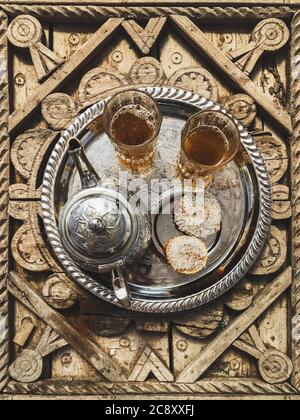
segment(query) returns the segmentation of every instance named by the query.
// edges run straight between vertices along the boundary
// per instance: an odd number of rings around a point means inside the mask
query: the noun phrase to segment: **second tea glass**
[[[232,117],[220,111],[201,111],[190,118],[185,125],[182,131],[181,149],[178,166],[180,174],[183,178],[211,180],[213,175],[217,173],[222,167],[234,159],[239,149],[240,143],[240,134],[236,123]]]
[[[106,131],[115,147],[119,160],[123,167],[134,171],[138,171],[148,169],[151,165],[155,157],[157,141],[162,123],[162,115],[158,104],[153,100],[151,96],[143,92],[136,90],[126,90],[114,96],[107,105],[104,114],[104,126]]]

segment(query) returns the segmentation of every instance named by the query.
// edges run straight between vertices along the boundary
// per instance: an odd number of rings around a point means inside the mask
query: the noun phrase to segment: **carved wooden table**
[[[300,13],[296,2],[274,6],[270,0],[265,7],[204,7],[200,4],[182,7],[168,0],[169,6],[160,6],[159,0],[146,7],[138,0],[130,5],[110,6],[109,1],[80,1],[76,7],[66,0],[57,5],[52,0],[42,1],[1,1],[0,22],[0,180],[0,391],[3,399],[18,395],[128,397],[169,398],[298,398],[300,387],[300,150]],[[47,160],[60,134],[84,108],[125,86],[169,85],[187,89],[222,103],[253,132],[256,141],[266,160],[273,184],[273,222],[268,242],[260,259],[244,280],[227,295],[208,306],[186,314],[158,317],[131,313],[116,309],[98,300],[77,286],[63,271],[48,244],[40,212],[41,181]]]

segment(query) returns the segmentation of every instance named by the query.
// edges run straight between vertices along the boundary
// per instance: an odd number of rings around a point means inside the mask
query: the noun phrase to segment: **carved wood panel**
[[[167,394],[201,398],[208,394],[243,398],[247,394],[297,398],[300,389],[299,360],[300,325],[299,290],[299,140],[299,77],[298,70],[300,14],[294,5],[238,8],[198,6],[180,7],[175,5],[147,7],[141,5],[129,7],[96,6],[85,3],[62,6],[45,2],[43,6],[3,1],[0,14],[0,102],[1,106],[0,149],[0,391],[4,397],[12,394],[41,395],[126,395]],[[60,134],[82,110],[110,94],[130,86],[164,85],[181,87],[222,103],[250,129],[266,161],[273,185],[273,221],[269,239],[261,256],[247,277],[227,295],[209,305],[186,314],[159,317],[130,313],[101,302],[77,286],[62,269],[52,252],[47,241],[40,210],[40,188],[47,159]],[[292,50],[292,65],[287,61],[290,46]]]

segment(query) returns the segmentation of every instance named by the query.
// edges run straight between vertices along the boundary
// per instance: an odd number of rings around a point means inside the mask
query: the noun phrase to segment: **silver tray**
[[[238,122],[243,149],[236,160],[224,168],[215,178],[211,190],[217,197],[222,209],[222,228],[219,234],[208,238],[209,260],[207,268],[202,272],[192,276],[177,274],[166,262],[163,253],[163,244],[169,239],[179,234],[170,215],[159,214],[152,217],[153,243],[144,259],[128,269],[132,279],[130,286],[133,299],[131,310],[150,313],[168,313],[188,310],[208,303],[222,295],[234,286],[253,266],[261,252],[269,232],[271,220],[271,186],[266,166],[252,138],[246,129]],[[67,141],[71,136],[80,135],[90,160],[97,170],[105,185],[118,188],[120,168],[112,145],[101,127],[101,117],[108,98],[91,107],[79,116],[63,134],[52,152],[45,172],[42,190],[42,205],[43,219],[50,244],[61,263],[74,280],[98,297],[117,306],[121,306],[112,290],[110,276],[90,274],[81,270],[63,248],[59,234],[57,222],[61,210],[70,197],[80,190],[80,180],[73,162],[67,155]],[[207,109],[227,111],[219,105],[193,93],[173,88],[142,88],[159,101],[164,117],[158,148],[158,156],[152,169],[142,177],[150,185],[152,179],[173,179],[176,175],[176,161],[180,146],[180,132],[187,118],[200,109]],[[161,195],[159,205],[163,207],[165,195]],[[127,174],[130,180],[133,175]],[[97,124],[90,124],[96,120]]]

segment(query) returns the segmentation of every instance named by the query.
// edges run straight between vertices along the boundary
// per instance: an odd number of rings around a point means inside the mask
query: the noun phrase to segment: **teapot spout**
[[[69,140],[69,153],[73,158],[75,162],[81,181],[83,189],[91,188],[95,187],[101,183],[100,178],[88,159],[83,147],[82,147],[80,142],[75,136]]]

